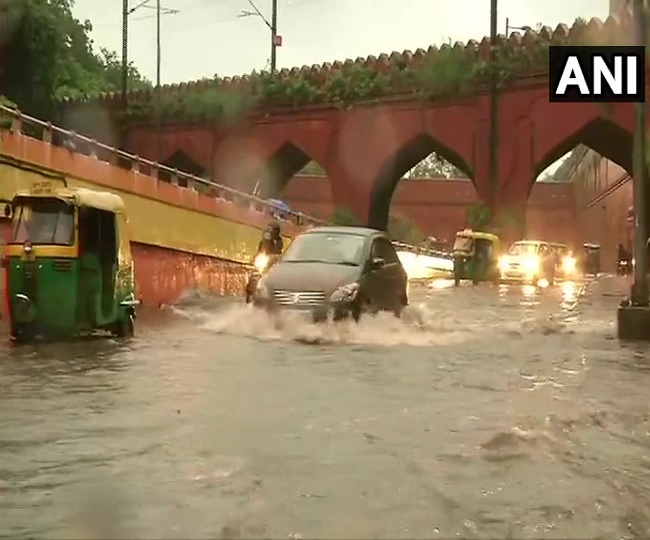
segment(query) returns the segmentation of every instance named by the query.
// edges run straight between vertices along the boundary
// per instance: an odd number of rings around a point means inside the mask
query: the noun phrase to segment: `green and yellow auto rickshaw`
[[[35,183],[30,190],[18,191],[11,202],[12,233],[3,255],[2,263],[6,270],[11,336],[15,341],[24,343],[39,339],[61,338],[101,331],[122,337],[131,337],[134,331],[135,308],[138,303],[134,295],[134,270],[127,230],[127,220],[122,199],[115,194],[80,188],[57,187],[46,181]]]
[[[466,229],[457,233],[453,249],[454,277],[454,282],[457,287],[462,280],[470,280],[475,284],[486,281],[498,282],[500,274],[499,269],[500,241],[499,237],[491,233]]]

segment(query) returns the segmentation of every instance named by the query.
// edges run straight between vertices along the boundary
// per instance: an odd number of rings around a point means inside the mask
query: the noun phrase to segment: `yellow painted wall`
[[[260,229],[254,226],[233,222],[217,216],[170,204],[143,196],[110,188],[90,180],[66,175],[66,180],[69,187],[82,187],[103,191],[110,191],[123,197],[127,210],[131,239],[136,242],[244,263],[250,263],[255,252],[261,235]],[[34,181],[42,180],[44,176],[51,181],[57,181],[58,171],[45,169],[34,163],[20,161],[29,171],[7,163],[0,163],[0,198],[9,199],[19,190],[28,189]]]

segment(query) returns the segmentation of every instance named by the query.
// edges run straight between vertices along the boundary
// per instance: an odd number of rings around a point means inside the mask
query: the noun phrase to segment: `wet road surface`
[[[331,327],[288,320],[277,326],[243,306],[191,297],[171,311],[141,323],[138,337],[129,344],[107,341],[5,349],[0,364],[0,538],[592,538],[637,538],[650,536],[650,453],[649,414],[650,360],[644,346],[623,346],[615,338],[614,315],[624,284],[615,278],[601,278],[598,282],[536,291],[519,287],[449,287],[447,281],[412,288],[412,304],[401,321],[389,316]]]

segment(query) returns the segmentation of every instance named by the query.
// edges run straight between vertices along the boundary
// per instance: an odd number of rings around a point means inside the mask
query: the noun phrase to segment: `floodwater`
[[[5,349],[0,364],[0,537],[5,538],[541,538],[641,538],[650,536],[650,451],[649,416],[650,361],[644,346],[623,346],[615,339],[614,314],[624,288],[621,280],[606,277],[594,282],[537,290],[516,287],[466,286],[456,289],[441,281],[412,287],[412,304],[401,322],[392,316],[369,318],[359,324],[313,325],[292,318],[275,323],[239,304],[190,295],[177,307],[140,323],[138,337],[129,343],[102,341]]]

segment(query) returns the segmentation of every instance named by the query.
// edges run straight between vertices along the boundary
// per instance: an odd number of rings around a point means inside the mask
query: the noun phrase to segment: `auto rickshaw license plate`
[[[52,182],[48,181],[39,181],[35,182],[31,185],[30,192],[33,195],[45,195],[53,193],[54,189]]]

